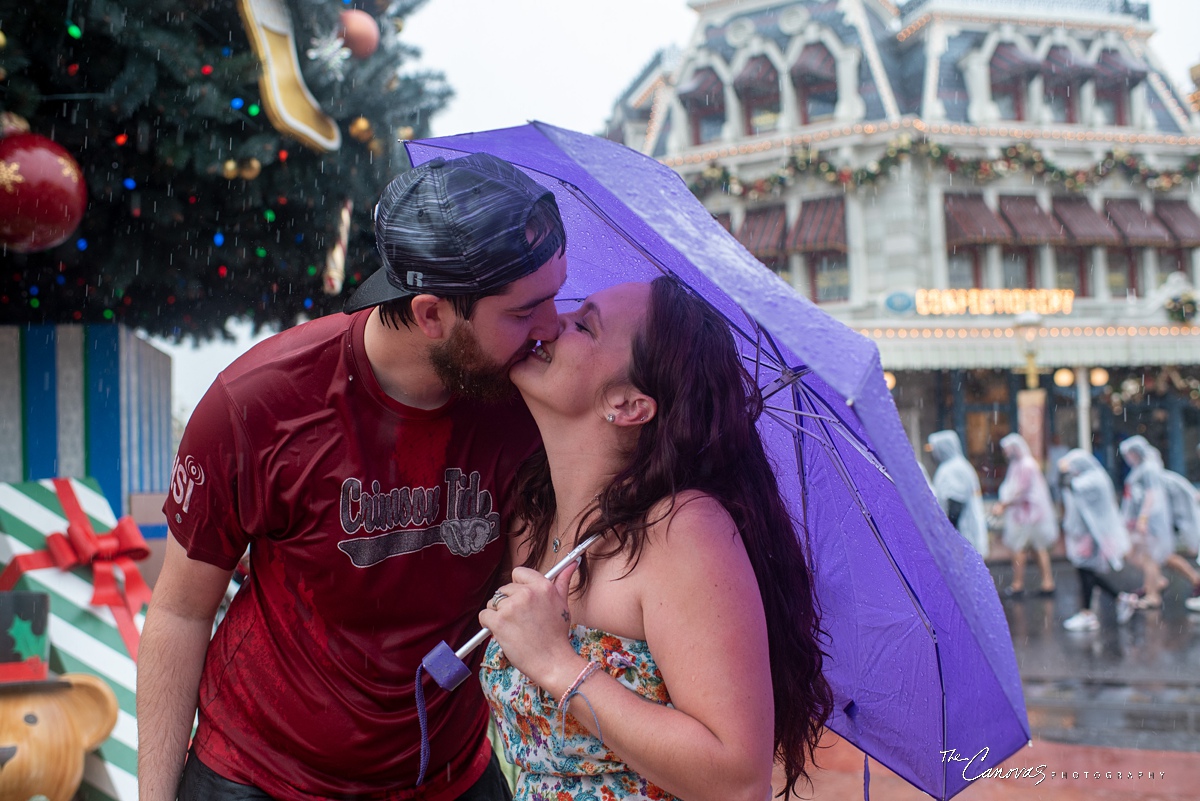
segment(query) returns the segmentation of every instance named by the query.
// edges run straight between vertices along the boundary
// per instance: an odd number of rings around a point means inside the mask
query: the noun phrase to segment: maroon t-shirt
[[[494,589],[505,545],[502,526],[515,469],[539,443],[535,425],[520,400],[496,406],[455,399],[438,410],[416,410],[384,395],[365,358],[363,339],[368,312],[316,319],[264,341],[223,371],[194,411],[181,443],[165,510],[172,533],[193,559],[232,569],[250,544],[251,572],[209,647],[199,690],[199,728],[193,741],[201,761],[228,779],[251,784],[280,799],[320,799],[356,795],[378,798],[453,799],[479,777],[489,758],[486,707],[476,681],[446,693],[425,680],[432,757],[424,786],[413,791],[419,768],[420,738],[413,682],[422,657],[443,639],[455,649],[478,630],[477,615]]]

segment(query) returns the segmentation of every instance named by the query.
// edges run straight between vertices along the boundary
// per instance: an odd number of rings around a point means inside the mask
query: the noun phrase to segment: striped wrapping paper
[[[63,476],[94,477],[117,515],[129,513],[129,496],[141,493],[166,493],[172,458],[171,390],[171,358],[123,326],[93,325],[0,326],[0,423],[0,481],[19,482]]]
[[[90,567],[67,571],[51,568],[26,572],[14,588],[50,594],[49,632],[51,643],[50,668],[54,673],[88,673],[104,678],[115,692],[119,706],[118,722],[108,740],[86,758],[83,782],[78,797],[87,801],[136,801],[138,794],[136,774],[137,731],[135,702],[136,666],[127,653],[109,608],[90,606],[93,590]],[[44,549],[47,534],[66,531],[67,523],[50,480],[18,483],[0,483],[0,563],[6,564],[16,556]],[[108,532],[117,520],[97,481],[86,479],[71,482],[78,501],[97,532]],[[145,617],[140,613],[134,620],[140,632]]]

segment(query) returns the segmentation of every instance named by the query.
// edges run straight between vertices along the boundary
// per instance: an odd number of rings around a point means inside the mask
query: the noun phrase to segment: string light
[[[116,136],[114,140],[118,146],[123,146],[128,142],[128,137],[126,133],[121,133]]]
[[[82,32],[81,28],[72,22],[67,22],[67,32],[70,37],[77,40],[82,39]]]
[[[219,232],[213,235],[213,242],[218,248],[224,244],[225,238],[222,233]]]
[[[202,75],[208,76],[213,73],[214,69],[211,64],[205,64],[201,67],[200,71]]]
[[[239,110],[243,108],[245,104],[244,99],[239,97],[233,97],[230,102],[230,107],[235,110]]]

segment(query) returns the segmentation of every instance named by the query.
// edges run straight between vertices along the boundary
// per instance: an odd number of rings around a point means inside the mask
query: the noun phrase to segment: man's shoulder
[[[332,314],[327,316],[304,322],[274,335],[255,345],[231,363],[221,374],[221,379],[232,393],[234,387],[263,380],[272,380],[293,371],[298,377],[317,369],[321,363],[332,359],[334,364],[340,355],[334,345],[346,340],[354,318],[348,315]]]

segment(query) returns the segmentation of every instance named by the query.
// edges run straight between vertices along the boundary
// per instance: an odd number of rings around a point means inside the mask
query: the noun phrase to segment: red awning
[[[748,211],[737,235],[738,240],[756,257],[762,259],[775,258],[783,253],[784,236],[786,224],[785,219],[785,211],[783,206],[773,206]]]
[[[981,195],[947,194],[945,198],[946,236],[947,246],[955,246],[1008,243],[1013,241],[1013,234],[1009,226],[986,205]]]
[[[1190,248],[1200,247],[1200,218],[1184,200],[1158,200],[1155,205],[1155,212],[1158,218],[1164,223],[1181,247]]]
[[[1068,243],[1069,239],[1061,223],[1053,219],[1042,210],[1034,196],[1000,196],[999,205],[1001,214],[1015,232],[1017,243],[1024,245],[1060,245]]]
[[[714,214],[716,220],[725,230],[730,232],[732,231],[731,214],[727,212]]]
[[[793,228],[787,242],[788,252],[847,251],[844,206],[844,198],[840,196],[833,196],[804,201],[796,224]]]
[[[1145,247],[1170,247],[1176,243],[1170,232],[1159,219],[1145,213],[1137,200],[1133,199],[1107,200],[1105,207],[1109,218],[1115,225],[1129,245]]]
[[[1058,197],[1053,200],[1054,214],[1063,225],[1075,243],[1084,246],[1118,246],[1122,244],[1121,236],[1105,217],[1095,210],[1084,197]]]
[[[999,43],[996,48],[990,62],[991,79],[994,84],[1002,84],[1014,79],[1023,79],[1042,70],[1043,63],[1035,56],[1026,52],[1013,43]]]
[[[685,105],[717,107],[724,105],[723,83],[712,68],[705,68],[697,71],[685,84],[679,86],[676,91],[676,95]]]
[[[1147,77],[1149,70],[1146,64],[1138,60],[1132,59],[1115,50],[1110,49],[1102,52],[1096,66],[1095,83],[1102,88],[1132,88],[1141,82]]]
[[[835,60],[830,52],[824,45],[816,43],[810,43],[803,48],[790,70],[793,80],[798,83],[809,83],[836,82],[837,73]]]
[[[748,61],[745,67],[734,81],[734,86],[739,95],[743,97],[759,97],[779,95],[779,79],[778,72],[767,56],[756,56]]]
[[[1082,57],[1077,55],[1066,46],[1056,46],[1050,48],[1042,65],[1042,72],[1045,83],[1053,85],[1061,85],[1071,83],[1082,83],[1093,75],[1096,69],[1096,65]]]

